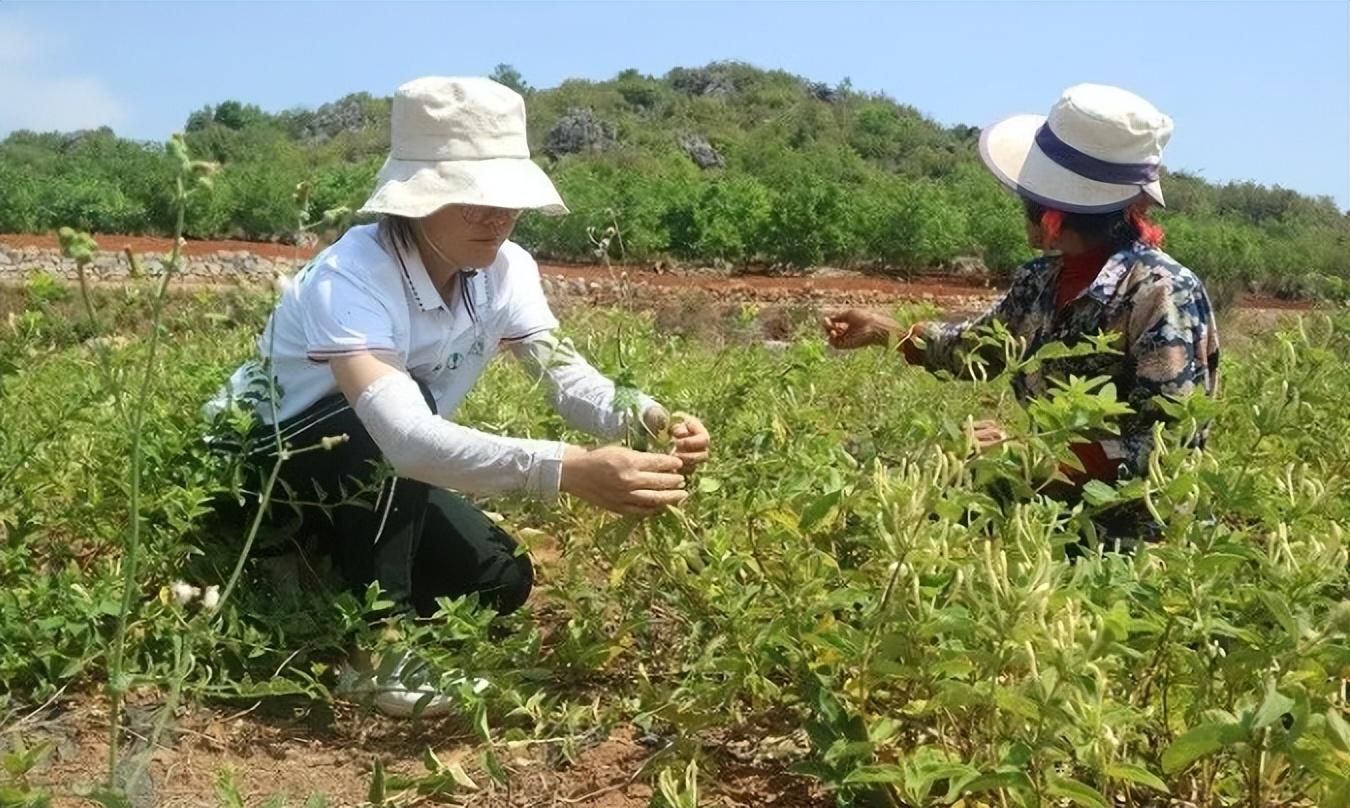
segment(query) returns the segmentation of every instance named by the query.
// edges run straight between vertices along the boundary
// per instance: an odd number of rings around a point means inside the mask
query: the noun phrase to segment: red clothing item
[[[1085,470],[1081,472],[1061,463],[1061,472],[1077,485],[1081,485],[1087,481],[1093,479],[1109,482],[1116,481],[1118,474],[1118,463],[1109,459],[1100,443],[1076,443],[1069,446]]]
[[[1064,255],[1061,259],[1061,268],[1056,291],[1056,311],[1061,311],[1095,281],[1114,251],[1108,248],[1071,255]],[[1061,472],[1080,487],[1086,480],[1095,479],[1110,482],[1118,478],[1118,463],[1108,459],[1100,442],[1071,444],[1070,448],[1084,468],[1083,473],[1066,465],[1061,465]],[[907,363],[915,365],[922,364],[924,353],[913,341],[913,335],[921,331],[923,323],[918,323],[900,341],[899,347]]]
[[[1056,296],[1056,309],[1060,311],[1091,285],[1113,253],[1109,247],[1061,257],[1061,267]]]
[[[1064,255],[1056,292],[1056,310],[1061,311],[1091,285],[1113,253],[1108,247],[1072,255]],[[1095,443],[1071,444],[1070,448],[1084,467],[1085,473],[1066,467],[1061,470],[1079,485],[1089,479],[1113,481],[1117,478],[1117,466],[1107,457],[1101,444]]]

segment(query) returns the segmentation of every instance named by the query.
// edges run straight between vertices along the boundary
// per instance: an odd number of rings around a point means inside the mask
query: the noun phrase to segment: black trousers
[[[324,399],[279,426],[283,443],[293,451],[317,445],[326,437],[347,434],[348,440],[332,448],[302,452],[289,457],[282,464],[266,520],[280,526],[301,516],[301,533],[329,551],[349,587],[362,593],[374,580],[401,609],[413,608],[422,617],[435,613],[437,597],[456,597],[477,593],[482,604],[504,614],[523,606],[533,585],[533,568],[517,542],[464,497],[419,481],[393,476],[375,443],[342,395]],[[244,448],[247,479],[263,483],[275,465],[276,441],[272,425],[257,428]],[[422,392],[434,412],[435,402],[423,385]]]

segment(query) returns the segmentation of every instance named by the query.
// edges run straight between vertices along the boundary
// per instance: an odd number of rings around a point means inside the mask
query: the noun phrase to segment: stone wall
[[[983,307],[993,290],[970,289],[968,293],[936,295],[919,287],[902,293],[861,289],[822,289],[810,278],[773,288],[754,285],[741,278],[705,278],[694,275],[671,276],[683,278],[680,284],[664,286],[641,282],[626,284],[627,273],[621,272],[615,277],[600,276],[596,269],[541,267],[541,286],[550,300],[602,304],[622,304],[645,308],[665,306],[690,299],[722,304],[750,301],[763,304],[819,307],[853,305],[879,306],[898,300],[939,302],[945,307],[964,311]],[[272,284],[302,268],[308,259],[267,258],[245,251],[224,251],[184,257],[178,281],[190,284]],[[75,263],[52,248],[0,246],[0,285],[22,284],[34,273],[47,273],[73,282],[78,278]],[[124,253],[99,252],[91,268],[91,280],[118,282],[127,278],[130,270]],[[159,276],[167,254],[137,252],[137,257],[147,276]],[[583,271],[588,277],[575,276]]]
[[[292,273],[304,264],[306,259],[269,259],[244,251],[222,251],[204,255],[184,256],[181,260],[181,271],[184,278],[201,282],[270,282],[279,275]],[[34,272],[46,273],[72,280],[77,277],[75,262],[62,256],[57,249],[7,247],[0,244],[0,281],[22,281]],[[130,268],[125,255],[119,252],[99,252],[90,269],[96,279],[116,280],[128,277]],[[158,275],[168,254],[136,253],[142,268],[147,274]]]

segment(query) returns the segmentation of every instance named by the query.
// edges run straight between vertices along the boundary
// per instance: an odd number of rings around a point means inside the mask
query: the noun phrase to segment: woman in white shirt
[[[392,105],[391,153],[362,212],[379,214],[379,223],[353,228],[302,271],[283,295],[259,341],[260,356],[237,369],[213,407],[218,411],[233,402],[252,408],[259,421],[248,459],[255,470],[272,468],[277,435],[294,450],[314,445],[329,435],[346,434],[350,440],[328,451],[304,452],[282,463],[281,479],[298,500],[330,499],[379,481],[376,472],[383,460],[395,470],[364,506],[341,505],[329,516],[313,506],[300,507],[304,529],[324,540],[353,588],[377,581],[395,601],[424,615],[435,610],[435,597],[474,594],[501,613],[522,605],[534,579],[529,561],[513,540],[455,491],[476,495],[521,491],[546,499],[565,492],[617,513],[650,515],[685,498],[683,474],[708,457],[709,434],[696,418],[674,427],[674,454],[649,454],[615,446],[594,448],[492,435],[455,424],[449,420],[500,346],[508,349],[531,374],[549,384],[554,406],[570,425],[609,441],[666,414],[659,404],[642,394],[626,395],[555,335],[558,325],[543,294],[536,264],[524,249],[507,240],[522,211],[568,212],[549,179],[528,157],[523,99],[511,90],[485,78],[418,78],[399,88]],[[398,714],[425,694],[411,688],[406,699],[376,705]]]

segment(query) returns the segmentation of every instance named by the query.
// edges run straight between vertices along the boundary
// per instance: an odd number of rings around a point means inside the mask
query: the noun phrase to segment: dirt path
[[[541,276],[566,283],[610,285],[622,277],[657,293],[699,291],[727,298],[768,299],[783,302],[821,298],[883,302],[895,300],[929,300],[950,308],[970,308],[972,302],[996,296],[999,289],[985,280],[936,275],[917,280],[905,280],[851,271],[829,270],[807,275],[774,275],[750,273],[732,276],[700,272],[671,271],[645,265],[617,266],[611,269],[593,265],[541,263]],[[317,248],[273,243],[236,241],[187,241],[183,251],[189,256],[202,256],[222,252],[248,252],[267,259],[309,258]],[[104,251],[120,251],[128,247],[138,253],[165,253],[171,249],[172,241],[164,238],[100,235],[95,238]],[[0,234],[0,247],[52,249],[60,247],[55,235],[22,235]],[[1240,304],[1245,308],[1291,310],[1309,310],[1315,306],[1311,302],[1247,295]],[[191,284],[195,280],[189,275],[183,279]]]
[[[231,777],[247,805],[260,805],[270,798],[284,794],[287,805],[300,805],[311,795],[323,795],[330,806],[362,805],[369,791],[374,761],[379,759],[390,775],[425,776],[424,754],[430,749],[443,764],[460,763],[478,787],[444,797],[444,804],[497,808],[589,806],[593,808],[645,808],[650,804],[656,773],[670,763],[669,739],[647,736],[630,724],[578,739],[575,761],[566,760],[550,744],[532,744],[505,751],[506,783],[495,784],[479,765],[480,748],[465,721],[453,718],[395,722],[340,703],[334,712],[307,713],[302,706],[279,703],[215,709],[204,706],[181,707],[150,758],[148,776],[132,794],[135,807],[184,808],[222,804],[214,798],[220,777]],[[31,784],[52,790],[55,806],[87,806],[75,793],[106,778],[108,717],[97,697],[87,697],[30,716],[0,736],[21,735],[26,743],[51,743],[51,756],[28,776]],[[772,744],[729,736],[706,744],[699,777],[702,804],[722,808],[754,808],[767,805],[813,808],[835,804],[815,781],[788,773],[789,763],[775,759]],[[155,717],[152,705],[128,706],[129,733],[123,755],[138,758]]]

